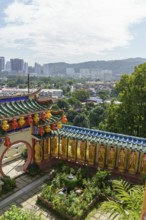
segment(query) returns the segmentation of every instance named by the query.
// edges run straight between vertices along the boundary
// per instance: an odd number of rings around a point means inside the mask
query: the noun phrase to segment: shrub
[[[33,176],[37,175],[40,171],[39,166],[37,164],[33,163],[34,164],[30,164],[27,169],[27,170],[29,174],[29,175]]]
[[[2,189],[5,193],[6,192],[10,191],[16,187],[16,183],[15,179],[10,178],[9,176],[6,176],[2,178],[2,180],[4,183],[2,187]]]
[[[26,211],[13,205],[12,207],[1,216],[0,215],[0,220],[42,220],[41,216],[39,214],[38,216],[34,213],[35,212],[30,210],[28,211],[29,210]]]

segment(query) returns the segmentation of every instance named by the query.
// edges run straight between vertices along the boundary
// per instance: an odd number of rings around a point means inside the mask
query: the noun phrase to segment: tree
[[[87,102],[86,104],[86,108],[89,112],[89,110],[94,110],[92,109],[96,107],[95,106],[94,102]]]
[[[59,99],[57,102],[58,107],[63,110],[66,111],[69,109],[69,103],[64,99]]]
[[[85,127],[89,127],[89,122],[88,117],[83,113],[78,114],[75,118],[74,117],[73,124],[74,126]]]
[[[103,128],[109,131],[117,132],[135,136],[146,137],[146,101],[145,103],[146,97],[146,63],[144,63],[135,68],[135,71],[130,75],[126,75],[126,74],[122,76],[120,81],[116,84],[116,89],[118,92],[118,99],[121,103],[120,105],[116,105],[113,101],[111,104],[107,112],[107,117],[103,123],[102,124],[101,128]]]
[[[86,101],[87,98],[89,98],[89,92],[88,91],[84,89],[79,89],[81,90],[77,90],[72,93],[72,97],[82,102]]]
[[[77,117],[78,112],[77,111],[73,109],[69,109],[67,112],[67,115],[66,115],[69,123],[70,121],[72,124],[75,117],[76,115]]]
[[[72,97],[68,99],[68,103],[71,105],[73,106],[71,107],[78,108],[82,107],[82,105],[80,101],[77,99]]]
[[[103,121],[105,114],[105,109],[101,106],[100,105],[96,106],[93,110],[91,110],[89,114],[90,125],[91,129],[93,127],[99,128],[98,127],[100,123],[101,122]]]
[[[102,99],[102,103],[104,103],[104,102],[109,96],[109,91],[107,90],[102,90],[98,92],[97,95]]]
[[[118,220],[124,220],[122,219],[129,220],[139,220],[140,214],[141,214],[141,210],[143,199],[144,191],[144,187],[140,185],[133,186],[133,187],[125,181],[121,180],[114,180],[112,186],[113,184],[113,189],[114,197],[109,199],[109,201],[107,201],[103,202],[100,208],[98,209],[102,212],[109,214],[109,219],[113,220],[116,218],[118,218]]]

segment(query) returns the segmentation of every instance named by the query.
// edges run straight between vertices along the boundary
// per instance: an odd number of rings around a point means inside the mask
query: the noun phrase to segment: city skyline
[[[41,64],[55,62],[61,62],[76,63],[91,60],[102,60],[125,59],[131,57],[145,57],[145,45],[146,31],[145,27],[146,23],[146,0],[140,0],[120,1],[112,0],[108,1],[102,0],[85,0],[87,1],[79,0],[76,2],[69,0],[54,0],[53,2],[49,0],[4,0],[6,1],[0,0],[0,6],[1,10],[0,15],[0,44],[1,52],[0,56],[4,56],[7,60],[18,57],[32,65],[36,62]]]

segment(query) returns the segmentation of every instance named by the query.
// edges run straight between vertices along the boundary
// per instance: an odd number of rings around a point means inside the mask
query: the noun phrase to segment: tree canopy
[[[107,116],[103,123],[102,122],[101,129],[102,129],[110,131],[115,132],[131,135],[143,137],[146,137],[146,63],[144,63],[135,68],[135,71],[130,75],[126,74],[122,76],[120,81],[116,84],[116,89],[118,92],[118,100],[122,103],[117,105],[113,100],[111,104],[107,111]]]
[[[79,89],[81,90],[77,90],[72,93],[72,97],[82,102],[84,102],[88,97],[89,99],[89,91],[88,91],[84,89]]]
[[[84,127],[89,127],[89,122],[88,117],[83,113],[81,113],[76,116],[75,117],[73,121],[73,125],[75,126]]]

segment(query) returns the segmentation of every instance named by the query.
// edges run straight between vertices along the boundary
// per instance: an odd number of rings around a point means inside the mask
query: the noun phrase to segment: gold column
[[[105,158],[105,147],[102,143],[99,148],[98,156],[99,154],[98,159],[98,163],[99,167],[104,168]]]
[[[45,139],[43,144],[44,146],[44,159],[48,159],[48,148],[47,139]]]
[[[146,154],[145,152],[141,158],[141,162],[142,160],[141,165],[140,171],[142,174],[146,174]]]
[[[82,160],[80,161],[85,162],[85,141],[81,141],[80,144],[80,149],[79,147],[80,151],[78,156],[77,154],[77,158],[79,158],[79,160]]]
[[[120,172],[124,172],[125,168],[126,158],[126,153],[125,149],[121,148],[119,151],[118,156],[118,169]]]
[[[35,149],[35,161],[36,163],[40,163],[42,160],[42,147],[39,142],[40,141],[36,141],[34,149]]]
[[[129,173],[134,174],[136,173],[137,157],[137,152],[135,151],[131,151],[129,155],[129,162],[128,169]]]
[[[111,146],[108,151],[108,168],[111,170],[113,170],[115,165],[115,148],[112,146]]]
[[[88,163],[92,165],[94,164],[94,156],[95,148],[95,144],[91,143],[90,144],[88,147]]]
[[[68,157],[67,156],[67,138],[66,137],[62,137],[60,147],[61,145],[61,156],[64,158]]]
[[[58,156],[58,146],[57,137],[55,136],[54,135],[51,139],[51,156]]]

